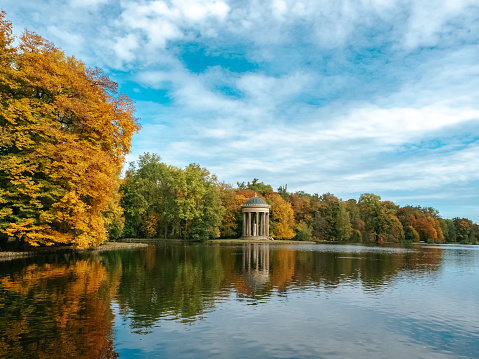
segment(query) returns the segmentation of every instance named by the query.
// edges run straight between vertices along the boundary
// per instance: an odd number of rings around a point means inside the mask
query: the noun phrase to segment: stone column
[[[269,236],[269,212],[267,212],[266,215],[266,236]]]
[[[262,232],[262,236],[266,236],[266,212],[263,212],[262,215],[263,215],[262,217],[263,221]]]
[[[249,212],[247,212],[247,226],[246,230],[247,236],[250,236],[251,226],[251,213]]]
[[[259,232],[259,236],[263,236],[264,228],[264,212],[259,212],[261,225],[260,228]]]
[[[242,213],[243,217],[242,215],[243,218],[243,221],[242,226],[243,224],[242,231],[242,236],[244,237],[246,234],[245,227],[246,229],[246,213],[244,212]]]

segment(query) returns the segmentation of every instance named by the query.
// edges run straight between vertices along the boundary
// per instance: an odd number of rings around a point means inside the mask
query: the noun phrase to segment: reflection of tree
[[[122,315],[128,315],[131,319],[133,328],[148,328],[161,318],[179,319],[188,321],[201,314],[214,305],[215,300],[224,284],[224,266],[231,268],[226,262],[235,260],[230,253],[222,253],[220,246],[191,245],[190,246],[165,244],[156,247],[150,246],[140,257],[137,253],[126,251],[122,255],[123,276],[117,297]],[[105,253],[106,257],[113,255]]]
[[[244,280],[236,281],[235,285],[236,291],[256,298],[260,293],[262,297],[269,296],[274,290],[287,291],[288,286],[334,288],[344,283],[359,283],[367,290],[382,288],[402,272],[407,271],[413,275],[421,275],[438,269],[441,261],[442,252],[441,248],[424,248],[420,250],[409,250],[402,248],[379,248],[351,247],[351,252],[344,251],[344,246],[337,251],[321,250],[304,251],[287,248],[281,246],[261,247],[257,244],[243,245],[243,274]],[[258,258],[269,257],[269,270],[257,271],[254,259],[256,255]],[[256,250],[258,254],[255,254],[255,246],[258,246]],[[257,278],[261,278],[260,283]]]
[[[119,282],[118,272],[112,272],[109,278],[104,266],[96,259],[87,261],[80,260],[71,265],[59,264],[30,265],[14,275],[1,278],[0,315],[0,357],[38,357],[43,358],[63,357],[108,358],[117,356],[113,350],[112,327],[113,316],[110,307],[110,296]]]
[[[280,289],[285,287],[291,283],[295,274],[296,260],[295,256],[296,252],[291,249],[286,249],[280,248],[272,253],[272,275],[271,282],[274,287]]]

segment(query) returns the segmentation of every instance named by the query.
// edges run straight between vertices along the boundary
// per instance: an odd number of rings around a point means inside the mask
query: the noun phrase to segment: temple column
[[[266,213],[266,236],[269,236],[269,213],[270,212]]]
[[[251,235],[250,231],[251,233],[251,213],[249,212],[247,212],[247,229],[246,227],[247,236],[250,236]]]
[[[242,234],[243,238],[246,234],[245,227],[246,229],[246,214],[245,212],[241,213],[243,214],[243,221]]]
[[[265,212],[261,213],[264,215],[262,217],[263,221],[262,232],[262,236],[266,236],[266,214]]]
[[[260,236],[263,236],[263,232],[264,224],[263,213],[265,212],[259,212],[260,222],[261,226],[260,224],[258,235]]]

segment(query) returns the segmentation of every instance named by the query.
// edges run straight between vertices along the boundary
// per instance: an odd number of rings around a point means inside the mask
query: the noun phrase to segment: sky
[[[26,28],[53,42],[68,55],[73,55],[91,67],[101,67],[135,103],[136,114],[143,129],[134,136],[129,161],[134,161],[144,152],[157,153],[167,164],[182,167],[194,162],[216,174],[219,180],[232,184],[257,178],[275,189],[286,184],[289,192],[332,193],[343,199],[358,198],[363,193],[374,193],[401,205],[433,206],[444,218],[467,217],[479,223],[479,10],[478,0],[262,0],[199,0],[157,1],[135,0],[1,0],[0,5],[14,25],[14,33],[19,34]]]

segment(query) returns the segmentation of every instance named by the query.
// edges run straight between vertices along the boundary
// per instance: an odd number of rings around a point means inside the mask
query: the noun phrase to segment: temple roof
[[[251,206],[266,205],[267,207],[267,204],[262,198],[255,196],[248,199],[243,206]]]

